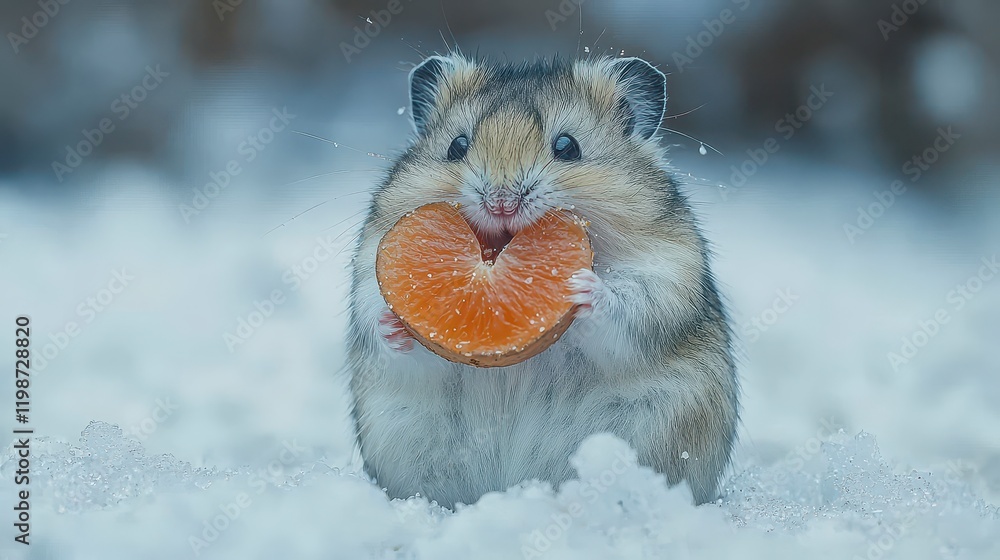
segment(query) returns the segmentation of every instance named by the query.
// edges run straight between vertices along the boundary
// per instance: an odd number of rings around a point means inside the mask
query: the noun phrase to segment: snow
[[[537,481],[484,497],[452,514],[417,497],[389,502],[368,480],[317,460],[258,471],[248,468],[224,471],[194,467],[169,455],[153,456],[116,426],[94,421],[84,431],[77,444],[41,440],[36,443],[34,488],[43,488],[34,523],[47,536],[32,546],[59,552],[59,558],[108,557],[109,543],[114,539],[117,558],[250,558],[278,554],[298,558],[654,558],[806,557],[995,558],[999,550],[1000,512],[971,495],[967,486],[948,475],[913,472],[895,475],[879,455],[873,436],[862,432],[853,438],[839,432],[820,444],[815,456],[799,471],[784,466],[754,467],[735,475],[727,485],[727,496],[715,504],[693,507],[686,486],[669,488],[661,475],[637,464],[635,454],[624,441],[603,433],[587,439],[570,461],[579,476],[555,490]],[[9,478],[14,450],[9,448],[1,470]]]
[[[347,249],[365,200],[321,206],[267,235],[263,234],[322,199],[269,198],[245,183],[229,189],[188,225],[176,209],[191,193],[163,189],[164,180],[130,168],[109,168],[100,185],[129,185],[60,201],[18,194],[0,185],[0,292],[19,296],[0,300],[0,321],[30,313],[36,353],[75,320],[82,331],[33,375],[31,547],[13,543],[13,437],[0,458],[1,558],[341,558],[418,559],[515,558],[685,558],[1000,559],[1000,428],[996,309],[1000,301],[1000,280],[986,282],[907,364],[895,370],[885,357],[947,301],[948,292],[977,273],[982,259],[997,254],[996,202],[981,189],[950,223],[918,191],[908,191],[852,244],[841,227],[894,178],[775,162],[753,179],[775,186],[767,191],[750,185],[730,189],[724,201],[710,187],[691,187],[718,256],[716,270],[728,297],[740,343],[744,411],[739,445],[719,502],[694,508],[686,487],[667,487],[662,477],[636,464],[628,445],[608,435],[594,435],[571,458],[579,477],[557,488],[531,481],[450,513],[420,497],[391,501],[361,472],[348,421],[348,399],[342,374]],[[124,267],[135,279],[90,321],[76,310]],[[755,317],[775,319],[753,338],[747,328]],[[775,291],[798,298],[780,314]],[[242,322],[251,329],[229,346],[222,334],[240,332]],[[336,254],[320,261],[318,248],[330,245]],[[13,419],[1,420],[9,435]]]

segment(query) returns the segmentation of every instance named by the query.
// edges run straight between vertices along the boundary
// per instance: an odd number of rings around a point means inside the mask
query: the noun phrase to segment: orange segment
[[[389,306],[419,342],[448,360],[484,367],[512,365],[536,355],[556,341],[572,321],[568,278],[579,269],[592,267],[593,255],[584,222],[567,211],[551,210],[532,225],[517,233],[492,263],[484,260],[484,251],[476,235],[456,207],[446,203],[434,203],[423,206],[401,218],[380,242],[376,262],[376,272],[381,292]]]

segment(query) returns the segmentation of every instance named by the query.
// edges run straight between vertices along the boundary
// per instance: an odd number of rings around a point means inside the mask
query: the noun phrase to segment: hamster
[[[453,54],[429,57],[409,72],[414,139],[375,191],[354,256],[349,306],[348,355],[355,427],[366,472],[395,499],[421,495],[448,507],[474,503],[484,494],[534,479],[557,484],[574,476],[568,458],[591,433],[611,432],[635,448],[639,463],[664,474],[669,484],[688,482],[696,504],[716,499],[718,482],[729,461],[739,417],[739,392],[728,320],[709,265],[709,251],[689,205],[665,166],[657,134],[666,106],[666,79],[654,66],[639,58],[539,61],[522,65],[489,63]],[[381,297],[375,274],[376,249],[380,239],[399,218],[421,205],[438,201],[456,202],[473,229],[498,246],[552,207],[568,208],[588,221],[596,265],[569,279],[578,316],[563,336],[543,353],[513,366],[485,369],[449,362],[415,343]]]

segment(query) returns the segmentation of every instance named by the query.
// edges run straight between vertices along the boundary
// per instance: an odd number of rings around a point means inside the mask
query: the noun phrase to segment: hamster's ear
[[[412,69],[409,75],[411,109],[414,125],[418,134],[423,135],[435,108],[435,104],[443,79],[455,72],[455,63],[451,58],[439,56],[431,56]]]
[[[621,107],[626,116],[625,136],[633,134],[643,139],[649,139],[655,134],[665,113],[667,97],[665,75],[645,60],[635,57],[615,59],[611,67],[623,95]]]

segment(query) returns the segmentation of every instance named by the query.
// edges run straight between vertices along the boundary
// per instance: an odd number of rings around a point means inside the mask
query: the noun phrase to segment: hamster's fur
[[[557,484],[574,475],[568,460],[585,436],[610,431],[632,445],[640,463],[665,474],[671,485],[687,480],[697,504],[713,500],[734,443],[739,411],[738,388],[727,318],[710,269],[707,248],[689,205],[664,165],[656,134],[666,105],[665,76],[641,58],[551,61],[520,65],[488,63],[454,55],[429,57],[409,74],[416,137],[375,192],[355,255],[350,300],[348,357],[354,403],[353,414],[366,471],[393,497],[425,496],[449,508],[534,478]],[[381,298],[374,271],[377,242],[404,213],[434,201],[457,201],[471,225],[485,235],[505,240],[550,208],[568,208],[589,221],[596,266],[570,279],[580,313],[563,337],[543,353],[511,367],[481,369],[444,360],[411,340]],[[579,146],[578,160],[555,156],[558,146],[567,146],[566,134]]]

